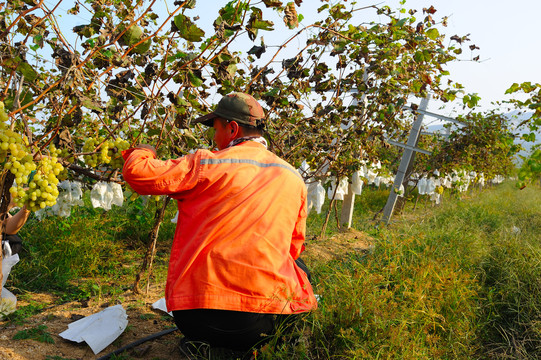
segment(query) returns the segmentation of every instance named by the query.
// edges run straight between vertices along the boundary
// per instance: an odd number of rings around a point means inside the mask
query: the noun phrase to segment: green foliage
[[[526,120],[519,124],[519,129],[526,129],[530,130],[530,135],[526,140],[532,143],[536,141],[536,132],[538,135],[541,124],[541,84],[533,84],[530,82],[525,82],[520,84],[514,83],[506,92],[506,94],[511,94],[521,92],[528,94],[525,100],[518,99],[511,99],[509,102],[513,104],[520,112],[532,112],[532,115]]]
[[[298,349],[307,354],[299,358],[360,358],[365,359],[388,358],[433,358],[441,359],[506,358],[534,359],[539,357],[541,305],[540,277],[541,247],[538,241],[538,230],[541,225],[540,193],[534,189],[518,191],[509,182],[494,190],[484,192],[474,199],[447,202],[436,210],[398,219],[391,226],[370,232],[375,238],[375,252],[364,254],[351,254],[341,259],[326,262],[315,259],[308,264],[315,279],[315,292],[321,295],[320,308],[310,316],[301,331],[309,334],[305,342],[301,342],[294,348],[277,348],[278,354],[291,356]]]
[[[461,169],[474,170],[478,172],[483,172],[487,179],[499,174],[511,174],[516,166],[511,162],[520,149],[514,142],[515,138],[507,118],[503,115],[492,111],[485,113],[477,113],[473,112],[458,119],[465,124],[452,131],[448,138],[441,138],[432,145],[433,156],[426,162],[429,169],[437,169],[443,173],[451,173],[453,169]]]
[[[54,340],[50,333],[46,331],[48,326],[42,325],[37,326],[37,327],[25,330],[20,331],[12,338],[15,340],[20,340],[31,339],[46,343],[54,344]]]
[[[117,296],[132,286],[135,273],[138,269],[138,262],[142,256],[153,220],[156,203],[151,200],[145,207],[141,199],[121,208],[115,208],[108,212],[92,208],[88,198],[85,198],[86,206],[73,208],[71,216],[67,218],[49,217],[42,220],[30,219],[20,233],[24,241],[23,251],[20,262],[13,269],[13,286],[23,288],[30,291],[47,291],[62,296],[65,301],[76,299],[85,299],[95,296]],[[159,244],[155,262],[159,265],[167,264],[169,246],[174,230],[174,224],[169,221],[165,221],[160,232]],[[159,279],[165,277],[165,268],[158,267],[159,271],[154,274]],[[172,218],[175,211],[171,205],[165,218]],[[95,280],[96,276],[100,276],[100,281]]]
[[[182,14],[180,14],[174,17],[174,23],[178,31],[180,36],[184,39],[191,42],[198,42],[202,41],[204,35],[205,35],[204,31],[197,27],[189,18]]]
[[[298,29],[302,1],[266,1],[254,4],[244,1],[229,1],[219,10],[212,28],[204,28],[198,17],[189,14],[205,4],[183,1],[167,17],[145,2],[100,2],[87,7],[75,6],[65,15],[59,7],[52,13],[39,4],[25,17],[18,17],[19,4],[8,2],[1,12],[11,33],[0,41],[0,48],[6,55],[0,63],[4,75],[0,79],[4,94],[10,122],[16,132],[29,135],[29,154],[42,153],[52,143],[60,150],[59,160],[68,170],[61,176],[89,183],[99,180],[120,182],[121,148],[110,143],[157,145],[160,158],[172,158],[186,154],[196,148],[213,146],[204,127],[190,125],[191,119],[209,111],[209,97],[215,93],[224,94],[234,91],[249,92],[266,106],[271,150],[297,166],[305,159],[312,169],[306,177],[323,175],[322,170],[340,178],[358,170],[362,161],[380,159],[393,172],[398,164],[398,149],[388,150],[384,136],[403,137],[412,125],[402,107],[412,96],[423,97],[430,92],[444,101],[454,100],[463,86],[442,80],[451,74],[442,67],[456,59],[457,53],[470,39],[454,35],[445,43],[445,22],[434,21],[434,7],[422,10],[427,16],[417,19],[414,12],[385,6],[362,7],[354,2],[340,1],[319,7],[317,20]],[[423,159],[421,171],[438,167],[476,167],[488,174],[508,167],[514,150],[508,145],[506,127],[499,134],[496,126],[491,127],[489,137],[480,135],[488,121],[471,115],[471,126],[466,127],[452,146],[433,141],[434,159]],[[72,28],[66,28],[55,20],[60,16],[91,19]],[[479,100],[477,93],[463,96],[465,107],[474,108]],[[278,34],[275,44],[265,45],[262,32]],[[287,53],[283,51],[291,42],[306,43],[304,47]],[[360,13],[377,16],[378,22],[360,22]],[[104,154],[111,158],[110,162],[88,160]],[[535,86],[523,84],[516,89],[534,92]],[[282,17],[284,24],[272,22],[273,16]],[[25,46],[32,46],[33,53],[26,52]],[[81,41],[60,41],[75,37]],[[2,190],[12,185],[2,183]]]
[[[532,183],[541,179],[541,149],[537,146],[533,148],[531,153],[529,157],[523,157],[523,162],[518,172],[518,177],[519,181],[517,184],[518,187],[523,188],[529,183]]]
[[[439,252],[436,244],[426,243],[426,238],[395,234],[384,231],[380,235],[375,252],[365,257],[351,256],[315,269],[317,287],[315,291],[323,296],[319,310],[313,314],[313,344],[320,343],[322,351],[351,358],[368,358],[387,357],[397,353],[406,358],[466,358],[472,345],[469,339],[474,339],[476,324],[469,319],[475,318],[476,286],[470,275],[461,272],[456,262],[446,258]]]
[[[46,304],[40,303],[35,302],[30,299],[29,305],[23,306],[17,305],[17,309],[14,313],[4,316],[11,322],[17,324],[21,324],[25,322],[29,318],[41,312],[44,307],[46,307]],[[19,297],[24,299],[25,295]]]
[[[480,97],[476,94],[468,94],[463,96],[463,104],[467,106],[469,108],[475,108],[477,105],[480,99]]]

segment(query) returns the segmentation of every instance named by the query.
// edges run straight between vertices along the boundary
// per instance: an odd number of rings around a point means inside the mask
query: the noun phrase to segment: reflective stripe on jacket
[[[216,152],[201,150],[178,159],[163,161],[155,159],[151,151],[143,149],[130,149],[123,152],[125,162],[123,176],[133,189],[141,194],[156,195],[166,194],[178,201],[179,214],[170,259],[166,288],[166,302],[169,311],[201,308],[263,313],[294,313],[308,311],[318,306],[306,274],[294,263],[304,248],[306,220],[306,187],[297,171],[284,161],[256,142],[248,141],[239,145]]]

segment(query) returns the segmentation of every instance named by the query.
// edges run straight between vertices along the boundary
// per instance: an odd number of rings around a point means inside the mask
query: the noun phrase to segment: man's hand
[[[146,149],[152,151],[152,152],[156,157],[157,153],[154,147],[150,145],[146,144],[140,144],[136,146],[135,149]]]

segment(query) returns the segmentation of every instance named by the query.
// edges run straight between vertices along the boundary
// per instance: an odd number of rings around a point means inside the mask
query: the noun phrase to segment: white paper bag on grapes
[[[331,186],[328,190],[328,199],[332,199],[334,194],[335,201],[336,200],[343,200],[344,196],[348,194],[348,189],[349,183],[347,178],[342,178],[339,182],[337,186],[336,181],[334,177],[333,177],[331,181]]]
[[[362,172],[360,171],[356,171],[352,176],[352,186],[351,188],[354,194],[359,195],[361,195],[362,191],[363,184],[364,184],[361,178],[362,176]]]
[[[309,166],[306,161],[303,161],[298,171],[301,175],[303,178],[307,178],[311,171],[310,167]]]
[[[117,183],[109,183],[110,190],[112,193],[112,197],[111,204],[114,205],[121,207],[123,205],[124,199],[123,191],[121,185]]]
[[[419,195],[425,195],[427,192],[427,181],[426,177],[422,177],[418,182],[417,188],[418,186],[418,191]]]
[[[377,178],[377,173],[371,169],[368,169],[365,175],[365,176],[368,181],[368,183],[369,185],[374,183],[376,178]]]
[[[92,206],[96,208],[100,207],[106,210],[110,210],[112,201],[113,195],[110,188],[107,183],[103,182],[97,182],[93,187],[90,195]]]
[[[436,188],[436,183],[435,179],[431,177],[431,178],[427,180],[426,190],[426,194],[428,195],[432,195],[434,192]]]
[[[321,209],[325,200],[325,190],[320,181],[315,182],[307,184],[307,202],[308,214],[313,207],[316,211],[316,213],[321,214]]]
[[[122,206],[124,200],[123,193],[122,189],[120,184],[116,183],[112,183],[98,182],[93,187],[91,191],[91,202],[94,208],[100,207],[106,210],[110,210],[112,205]]]
[[[431,201],[433,201],[437,204],[440,204],[441,200],[441,194],[437,193],[438,192],[433,192],[430,196]]]

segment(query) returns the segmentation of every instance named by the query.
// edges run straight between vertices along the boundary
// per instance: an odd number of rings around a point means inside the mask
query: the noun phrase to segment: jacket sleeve
[[[292,235],[292,239],[290,247],[290,254],[295,261],[305,249],[304,243],[305,241],[306,223],[307,215],[307,211],[306,192],[303,192],[303,197],[301,206],[298,217],[295,224],[294,230]]]
[[[198,174],[197,167],[199,155],[195,154],[191,154],[178,159],[164,161],[156,159],[154,154],[150,150],[137,148],[133,148],[121,152],[125,162],[123,169],[123,176],[133,190],[142,195],[172,195],[179,192],[193,188],[198,182]]]

